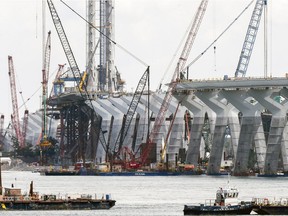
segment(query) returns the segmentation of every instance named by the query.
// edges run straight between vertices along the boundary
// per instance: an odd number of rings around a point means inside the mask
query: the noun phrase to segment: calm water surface
[[[183,215],[184,204],[198,203],[203,202],[207,199],[215,199],[215,192],[220,187],[224,187],[227,183],[227,176],[189,176],[153,177],[137,176],[133,177],[103,176],[42,176],[38,173],[13,171],[2,171],[2,181],[4,187],[10,187],[12,183],[16,188],[21,188],[23,192],[28,192],[30,181],[34,180],[34,191],[38,191],[40,194],[47,193],[52,193],[64,197],[69,193],[70,196],[84,194],[91,194],[100,198],[104,194],[111,194],[112,198],[116,200],[116,204],[111,210],[83,211],[19,211],[1,212],[1,215],[22,215],[20,216],[53,215],[92,215],[111,216],[117,215],[130,216],[135,215],[140,216],[151,215],[160,216],[164,215],[173,216]],[[288,177],[269,178],[251,177],[231,177],[230,182],[230,186],[236,186],[240,192],[239,198],[242,200],[251,200],[252,197],[266,197],[271,199],[283,197],[288,197]]]

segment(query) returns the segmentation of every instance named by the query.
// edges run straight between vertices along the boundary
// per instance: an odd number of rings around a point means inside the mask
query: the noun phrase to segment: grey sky
[[[151,89],[156,89],[191,21],[201,0],[115,0],[115,41],[149,65],[151,69]],[[0,95],[1,101],[0,112],[5,114],[5,122],[9,121],[12,110],[8,72],[8,55],[12,55],[17,78],[16,82],[18,91],[22,90],[24,99],[31,98],[27,104],[29,111],[33,112],[40,108],[40,90],[32,97],[34,93],[41,85],[42,73],[42,29],[41,0],[0,0],[0,24],[1,28],[0,41]],[[235,71],[251,14],[254,7],[254,3],[223,37],[216,44],[216,52],[211,48],[201,59],[190,68],[190,78],[222,78],[226,74],[233,77]],[[287,40],[288,36],[287,28],[288,24],[288,0],[270,0],[268,8],[269,28],[269,58],[268,75],[283,76],[288,72],[287,50],[288,44]],[[209,0],[208,8],[191,52],[189,62],[202,52],[228,25],[248,4],[251,0]],[[60,17],[79,67],[83,71],[85,67],[85,36],[86,30],[85,23],[59,1],[54,0],[55,6]],[[145,70],[145,66],[139,63],[122,50],[115,47],[115,63],[123,79],[127,81],[126,90],[134,89]],[[67,63],[65,56],[47,8],[47,25],[46,30],[52,30],[52,48],[50,70],[53,80],[59,64]],[[247,76],[263,76],[263,61],[264,57],[263,46],[263,19],[248,70]],[[69,5],[85,17],[85,0],[65,0]],[[177,62],[174,62],[163,83],[169,82]],[[19,94],[18,100],[19,106],[23,103]],[[22,107],[19,113],[22,117],[24,111]],[[175,56],[179,57],[179,53]]]

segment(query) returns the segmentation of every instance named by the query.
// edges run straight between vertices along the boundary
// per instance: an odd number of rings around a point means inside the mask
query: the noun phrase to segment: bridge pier
[[[287,108],[282,105],[274,100],[274,97],[279,95],[280,89],[268,89],[264,90],[251,90],[247,93],[252,96],[261,104],[265,107],[272,113],[272,117],[271,122],[269,133],[265,161],[264,174],[277,174],[278,168],[278,163],[281,150],[281,142],[285,125],[286,125],[287,121],[286,112],[287,114]]]
[[[225,133],[228,121],[228,108],[226,104],[222,103],[218,97],[218,91],[205,91],[203,92],[195,92],[195,95],[202,101],[211,109],[216,113],[216,117],[215,126],[212,144],[212,149],[211,149],[209,161],[207,170],[207,174],[213,175],[214,174],[218,174],[220,171],[222,156],[224,145]]]
[[[254,104],[250,102],[251,98],[244,90],[240,90],[236,91],[222,91],[221,94],[235,107],[242,113],[241,121],[240,132],[238,143],[237,152],[234,159],[234,166],[233,175],[248,175],[249,171],[248,165],[249,161],[249,157],[251,149],[253,149],[253,142],[255,137],[258,130],[261,125],[261,115],[260,110],[263,109],[259,104]],[[260,152],[257,153],[263,153],[264,147],[265,146],[261,146],[261,141],[254,144],[259,148],[255,148]],[[257,156],[258,163],[262,169],[264,161],[263,158],[258,158]]]
[[[191,111],[193,115],[193,119],[190,132],[190,139],[187,150],[185,163],[188,164],[192,164],[196,167],[198,166],[200,150],[201,141],[202,135],[202,131],[204,123],[206,109],[204,105],[196,101],[194,95],[188,95],[183,98],[183,95],[177,95],[179,94],[173,96],[180,101],[182,101],[181,104],[186,107],[189,111]]]
[[[288,171],[288,122],[287,122],[285,127],[284,128],[281,144],[281,149],[283,165],[284,172],[287,173]],[[284,96],[282,97],[288,98],[288,90],[287,88],[283,88],[282,90],[281,88],[280,94]],[[287,102],[283,105],[286,107],[287,107]]]

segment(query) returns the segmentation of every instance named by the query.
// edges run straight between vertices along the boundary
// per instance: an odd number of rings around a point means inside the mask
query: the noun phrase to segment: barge
[[[200,175],[203,173],[200,171],[144,171],[140,170],[134,171],[125,171],[117,172],[119,171],[113,172],[104,172],[93,170],[80,170],[66,171],[60,170],[62,171],[52,170],[46,170],[41,172],[41,175],[52,176],[68,176],[66,175],[73,176],[83,176],[87,175],[92,176],[170,176],[191,175]]]
[[[114,206],[116,201],[110,198],[110,195],[107,194],[106,196],[99,199],[95,198],[92,198],[92,195],[83,194],[79,197],[73,198],[69,197],[65,198],[60,197],[53,194],[45,194],[40,196],[38,193],[33,191],[33,182],[31,182],[30,187],[29,194],[22,194],[21,189],[15,188],[14,189],[13,184],[11,188],[4,188],[4,194],[0,195],[0,210],[90,210],[105,209],[109,209]]]
[[[253,204],[253,211],[259,215],[288,215],[288,198],[282,198],[278,200],[270,200],[267,198],[253,198],[252,202]]]

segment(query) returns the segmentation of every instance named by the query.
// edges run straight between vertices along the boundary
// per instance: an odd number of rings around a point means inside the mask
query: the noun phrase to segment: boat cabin
[[[21,192],[21,189],[13,188],[4,188],[4,195],[0,195],[0,200],[5,201],[6,201],[23,200],[23,196]]]
[[[224,188],[219,188],[216,193],[216,196],[215,205],[225,206],[230,205],[237,205],[239,203],[238,198],[239,193],[238,189],[228,187],[230,188],[222,189]]]

